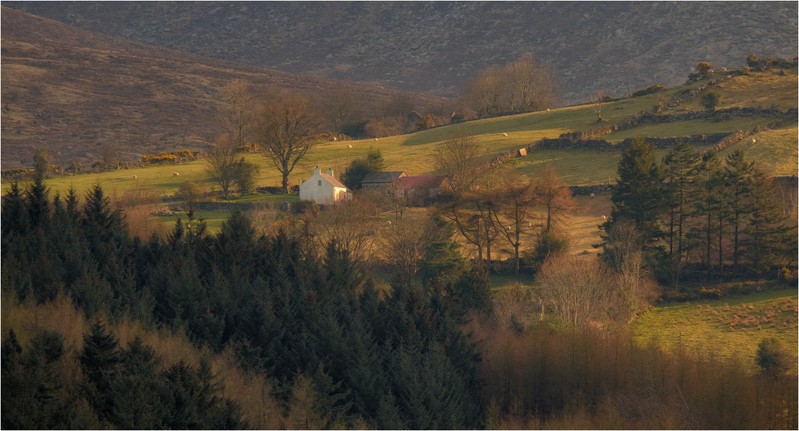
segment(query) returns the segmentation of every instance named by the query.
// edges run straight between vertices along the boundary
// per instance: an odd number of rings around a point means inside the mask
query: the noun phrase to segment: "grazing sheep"
[[[133,178],[134,180],[138,180],[138,176],[136,175],[134,175]]]
[[[505,138],[506,136],[507,138],[508,134],[503,132],[502,134]]]
[[[607,220],[607,217],[604,215],[602,215],[602,220]]]
[[[334,136],[332,139],[333,141],[337,141],[337,137]]]
[[[350,149],[354,147],[350,144],[348,144],[348,148],[350,148]]]
[[[549,112],[550,112],[550,108],[547,108],[546,111]]]
[[[596,194],[592,193],[591,192],[590,197],[594,198],[592,197],[595,197],[595,195]]]
[[[177,172],[173,172],[172,175],[174,176],[178,176],[181,175]]]
[[[752,142],[753,144],[756,143],[756,139],[754,138],[752,138]]]

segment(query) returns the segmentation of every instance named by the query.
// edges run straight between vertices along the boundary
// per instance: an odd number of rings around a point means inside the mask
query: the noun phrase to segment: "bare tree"
[[[344,250],[356,261],[366,261],[371,254],[376,220],[375,216],[376,210],[369,201],[354,199],[342,201],[324,211],[320,212],[315,222],[316,236],[319,243],[323,248],[333,241]]]
[[[253,113],[254,107],[250,84],[244,80],[238,79],[233,79],[220,90],[226,107],[220,113],[220,120],[221,126],[229,135],[234,143],[239,146],[245,145],[249,137],[253,119]]]
[[[223,197],[228,198],[231,185],[235,182],[237,167],[236,150],[237,146],[228,134],[222,134],[217,138],[216,142],[207,154],[206,161],[208,165],[208,171],[214,181],[221,187],[222,191]]]
[[[603,104],[608,96],[603,90],[599,90],[596,94],[596,100],[594,106],[594,110],[597,117],[597,122],[604,122],[605,120],[602,114]]]
[[[454,194],[459,195],[471,189],[476,183],[486,169],[481,151],[473,136],[458,136],[443,143],[438,146],[434,155],[436,171],[445,177],[447,183]]]
[[[625,320],[647,309],[659,295],[659,288],[646,264],[644,254],[641,245],[643,237],[632,222],[623,220],[610,226],[607,233],[606,249],[604,255],[604,261],[614,278],[617,297],[616,309],[613,315]]]
[[[178,195],[182,198],[185,204],[184,208],[187,213],[192,212],[194,208],[194,204],[198,202],[202,198],[203,192],[202,188],[196,183],[188,180],[182,183],[178,191]]]
[[[259,111],[257,121],[258,141],[265,156],[270,159],[282,176],[282,187],[288,194],[289,190],[289,176],[299,161],[314,147],[323,141],[318,135],[320,128],[320,121],[311,108],[308,100],[295,94],[284,92],[277,95],[275,99],[263,105]]]
[[[356,121],[359,117],[361,113],[357,101],[354,96],[352,91],[346,88],[341,88],[333,91],[329,94],[321,101],[321,105],[333,130],[342,132],[345,126]]]
[[[550,66],[535,62],[533,56],[529,53],[521,56],[516,60],[503,66],[490,66],[484,69],[470,82],[462,99],[482,117],[514,112],[527,112],[540,110],[554,104],[556,92],[555,76]]]
[[[498,207],[493,213],[499,234],[514,249],[515,271],[516,276],[520,271],[520,250],[522,236],[533,230],[532,217],[532,207],[536,203],[535,182],[523,182],[519,176],[510,176],[502,183],[495,193],[498,198]]]
[[[569,188],[562,182],[554,169],[550,167],[545,171],[540,179],[536,183],[534,191],[537,202],[544,207],[546,215],[543,233],[548,234],[554,230],[556,230],[566,211],[574,209],[576,205]]]
[[[537,277],[537,282],[541,289],[542,295],[547,305],[547,309],[552,311],[561,320],[576,327],[583,327],[592,322],[601,322],[606,320],[608,316],[608,308],[612,292],[608,287],[609,278],[595,257],[582,257],[560,254],[549,257],[542,265]]]
[[[422,222],[404,220],[392,223],[382,234],[378,242],[383,260],[393,268],[399,276],[401,282],[406,285],[410,285],[414,276],[420,270],[419,263],[424,256],[425,251],[431,243],[440,240],[441,234],[440,230],[431,220],[427,219]]]

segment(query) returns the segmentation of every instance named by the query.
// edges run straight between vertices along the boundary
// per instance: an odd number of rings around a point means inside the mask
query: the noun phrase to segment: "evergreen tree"
[[[2,378],[3,382],[2,401],[2,428],[26,429],[97,428],[96,418],[79,404],[61,371],[65,352],[63,335],[55,331],[43,331],[36,334],[31,341],[30,346],[23,351],[12,330],[2,344],[3,355]]]
[[[111,381],[110,388],[113,399],[112,422],[116,427],[123,429],[160,429],[165,427],[164,418],[166,414],[166,388],[160,380],[157,373],[160,362],[152,348],[146,346],[140,338],[136,337],[125,350],[121,352],[121,365],[119,374]]]
[[[728,191],[729,225],[732,231],[732,250],[733,272],[738,274],[742,248],[742,233],[748,217],[752,210],[749,197],[752,191],[752,178],[754,171],[754,163],[745,160],[743,151],[737,150],[727,156],[725,168],[726,183]]]
[[[108,331],[103,323],[96,321],[91,324],[90,332],[84,336],[84,346],[78,357],[80,365],[86,380],[83,386],[84,394],[99,418],[107,424],[114,424],[114,383],[120,373],[123,358],[116,337]]]
[[[2,238],[4,247],[10,240],[10,235],[13,233],[20,234],[26,231],[29,226],[27,208],[24,194],[17,181],[12,181],[8,190],[2,199],[2,212],[0,212],[1,221],[0,226],[2,229]]]
[[[687,261],[691,245],[688,236],[688,222],[693,212],[694,203],[693,201],[694,191],[697,186],[697,171],[700,161],[699,155],[689,144],[681,143],[674,147],[664,158],[663,179],[663,194],[666,212],[665,219],[665,238],[667,246],[668,267],[675,289],[683,267]]]
[[[788,266],[796,252],[796,230],[791,228],[782,214],[774,198],[772,181],[762,172],[754,168],[752,175],[750,199],[749,207],[751,208],[747,224],[743,230],[744,238],[741,242],[744,249],[743,254],[751,270],[762,275],[775,266]]]
[[[654,147],[641,139],[636,139],[631,146],[623,152],[617,170],[618,180],[611,197],[612,207],[611,216],[604,228],[607,233],[611,224],[626,220],[633,222],[636,228],[642,235],[645,240],[644,249],[652,251],[657,240],[661,238],[662,234],[658,227],[658,221],[663,202],[662,177],[659,165],[656,159]]]
[[[36,177],[33,182],[28,187],[26,191],[28,214],[28,220],[32,228],[43,228],[48,224],[50,214],[49,191],[44,182],[43,177]]]

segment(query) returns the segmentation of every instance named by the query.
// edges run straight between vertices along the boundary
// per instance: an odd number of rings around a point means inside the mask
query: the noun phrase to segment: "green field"
[[[433,156],[439,143],[458,136],[473,136],[486,155],[494,155],[527,145],[541,138],[555,138],[563,133],[595,128],[602,124],[612,124],[639,112],[651,110],[657,102],[679,97],[680,90],[697,88],[706,81],[700,81],[644,96],[603,103],[602,112],[605,123],[598,123],[594,103],[545,111],[463,122],[410,134],[371,139],[344,141],[327,141],[314,148],[296,167],[290,177],[290,185],[295,186],[312,173],[314,167],[332,168],[339,176],[353,159],[364,157],[372,149],[381,150],[388,171],[404,171],[410,175],[434,172]],[[95,184],[100,184],[113,200],[123,200],[129,194],[147,194],[151,201],[175,195],[183,182],[189,180],[197,183],[212,197],[219,188],[210,178],[205,162],[200,160],[170,165],[50,178],[47,183],[53,193],[64,193],[73,186],[81,197]],[[620,152],[604,152],[585,150],[533,150],[528,156],[512,159],[508,165],[523,175],[535,175],[553,166],[567,185],[614,184]],[[725,77],[721,72],[711,76],[719,82],[714,89],[722,94],[720,108],[744,106],[774,107],[788,109],[797,105],[796,74],[795,70],[781,76],[778,72],[753,72],[746,76]],[[792,125],[785,128],[763,131],[732,145],[720,153],[722,157],[740,148],[765,171],[775,175],[797,175],[797,127]],[[714,121],[696,120],[646,125],[609,134],[604,138],[616,142],[633,137],[659,137],[682,136],[750,130],[756,126],[769,123],[767,118],[753,117]],[[252,153],[244,156],[260,167],[256,186],[276,186],[280,184],[280,175],[270,161],[260,154]],[[597,217],[606,213],[602,210],[579,216],[573,221],[579,225],[580,238],[593,239]],[[222,209],[197,213],[207,219],[210,229],[214,231],[232,210]],[[267,195],[251,195],[232,199],[231,203],[273,202],[275,198]],[[671,111],[676,112],[701,109],[697,100],[686,100]],[[156,218],[171,227],[175,217]],[[6,191],[10,183],[4,180],[2,187]],[[658,150],[658,156],[664,156],[667,150]],[[589,250],[588,244],[581,244],[580,249]]]
[[[755,356],[758,344],[763,338],[772,337],[781,339],[794,359],[794,374],[797,361],[797,292],[795,288],[713,300],[704,300],[691,303],[666,304],[655,307],[635,321],[633,325],[634,336],[641,343],[654,342],[666,351],[676,352],[680,349],[690,354],[738,360],[756,371]]]

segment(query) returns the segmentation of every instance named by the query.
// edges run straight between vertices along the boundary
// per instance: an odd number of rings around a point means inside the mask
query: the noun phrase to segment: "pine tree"
[[[166,388],[158,377],[157,373],[160,362],[152,348],[144,344],[140,338],[136,337],[125,350],[121,351],[121,366],[119,374],[111,383],[111,395],[113,399],[112,422],[116,427],[123,429],[157,429],[165,427],[164,418],[166,414]]]
[[[754,168],[752,176],[749,207],[751,208],[747,224],[743,229],[742,245],[744,249],[743,256],[752,270],[762,275],[775,266],[787,266],[796,250],[795,243],[795,230],[790,227],[782,213],[774,197],[772,181],[762,172]]]
[[[749,197],[752,191],[752,176],[754,172],[754,163],[745,160],[743,151],[737,150],[727,156],[725,170],[726,182],[728,190],[728,199],[729,216],[728,221],[732,230],[732,249],[733,273],[738,274],[742,248],[742,233],[748,217],[752,210]]]
[[[43,228],[48,224],[50,215],[49,200],[49,191],[42,180],[37,180],[29,186],[26,192],[27,197],[28,215],[28,220],[32,228]]]
[[[651,251],[657,240],[663,236],[658,227],[658,220],[663,201],[662,176],[659,165],[655,157],[654,147],[643,140],[637,138],[632,145],[623,152],[617,170],[618,180],[611,197],[612,207],[611,216],[604,228],[607,233],[610,224],[626,220],[632,221],[645,240],[644,249]]]
[[[2,212],[0,212],[3,244],[7,244],[12,233],[21,234],[29,228],[28,213],[24,194],[17,181],[12,181],[8,190],[2,199]]]
[[[720,162],[713,152],[708,152],[703,155],[700,163],[697,168],[697,186],[694,190],[692,199],[694,203],[693,212],[698,221],[691,231],[692,236],[697,238],[697,246],[701,249],[702,263],[707,274],[711,272],[714,247],[716,246],[715,239],[718,233],[720,218],[723,208],[723,194],[724,186],[723,173]]]
[[[83,389],[87,399],[100,419],[113,425],[115,407],[114,403],[113,386],[120,373],[122,362],[122,354],[118,346],[118,342],[115,336],[107,330],[103,323],[96,321],[91,324],[90,332],[84,336],[84,346],[78,357],[81,368],[86,379]]]
[[[667,256],[669,261],[668,265],[672,280],[676,289],[682,268],[687,260],[691,245],[688,238],[688,221],[692,214],[694,190],[697,186],[697,171],[700,161],[698,153],[688,144],[682,142],[672,149],[664,158],[663,180],[664,184],[663,195],[666,209],[665,222],[665,239],[667,243]]]
[[[2,402],[2,428],[33,429],[51,429],[68,427],[73,425],[80,426],[92,425],[90,418],[82,421],[78,416],[80,412],[73,407],[77,399],[71,396],[66,380],[60,373],[60,365],[64,358],[64,337],[58,331],[45,331],[37,333],[31,341],[30,346],[23,351],[11,330],[7,338],[3,344],[3,360],[2,377],[3,381]]]

